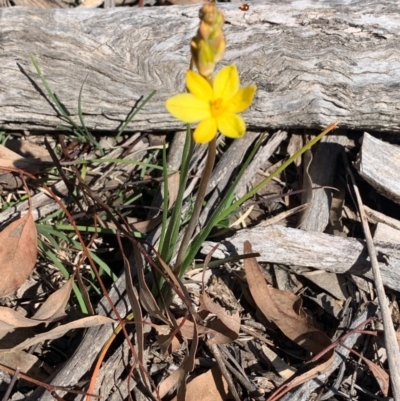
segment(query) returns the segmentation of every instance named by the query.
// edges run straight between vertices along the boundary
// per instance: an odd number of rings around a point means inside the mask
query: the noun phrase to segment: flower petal
[[[197,143],[202,143],[202,144],[210,142],[215,136],[217,133],[217,123],[215,119],[213,118],[209,118],[200,122],[196,128],[193,134],[194,141]]]
[[[253,100],[257,87],[253,85],[251,86],[245,87],[240,90],[226,103],[225,111],[232,113],[240,113],[249,108]]]
[[[210,117],[211,115],[210,107],[209,102],[202,100],[197,98],[191,94],[179,94],[174,96],[166,101],[165,105],[168,111],[176,118],[186,123],[192,123],[197,122]]]
[[[218,130],[224,135],[234,139],[243,137],[246,131],[246,126],[243,118],[239,116],[232,113],[225,113],[217,119]]]
[[[186,84],[189,91],[196,97],[202,100],[207,101],[213,101],[213,90],[209,82],[203,77],[199,74],[191,70],[188,70],[186,78]]]
[[[223,68],[216,76],[213,84],[215,100],[216,99],[220,98],[224,101],[228,101],[239,91],[240,82],[238,73],[237,69],[235,65],[231,65]]]

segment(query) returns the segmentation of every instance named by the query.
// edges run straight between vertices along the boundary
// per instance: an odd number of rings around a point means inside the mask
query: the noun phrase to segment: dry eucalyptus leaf
[[[185,401],[222,401],[230,399],[227,382],[223,377],[218,367],[217,366],[207,371],[207,372],[196,377],[187,384],[187,389]],[[177,401],[177,396],[172,400]]]
[[[2,145],[0,145],[0,173],[6,172],[5,170],[1,170],[1,167],[8,167],[17,168],[28,171],[32,172],[39,171],[45,166],[51,164],[51,162],[47,160],[45,161],[38,159],[34,157],[30,157],[26,158],[16,153]]]
[[[184,339],[188,340],[192,340],[194,336],[195,330],[194,332],[195,327],[193,322],[187,319],[185,321],[182,326],[181,326],[183,318],[178,318],[177,323],[180,327],[180,333]],[[210,337],[214,337],[221,333],[219,333],[211,328],[203,326],[199,324],[197,324],[197,334],[198,336],[205,335],[209,335]]]
[[[158,395],[161,399],[171,391],[175,389],[180,382],[181,382],[185,375],[185,370],[181,368],[179,368],[171,373],[170,375],[159,384],[157,394],[155,391],[153,394],[155,398]]]
[[[58,320],[62,318],[66,315],[65,311],[70,295],[74,281],[73,275],[69,280],[60,288],[48,297],[46,301],[42,304],[38,311],[32,317],[32,319],[44,321],[48,322],[52,322]]]
[[[357,352],[353,350],[352,351],[352,352],[362,359],[367,365],[373,375],[377,381],[382,392],[385,397],[387,397],[389,391],[389,387],[390,379],[388,373],[382,368],[363,356]]]
[[[24,159],[23,157],[2,145],[0,145],[0,167],[14,167],[23,168],[22,166],[18,166],[17,162]]]
[[[33,143],[27,140],[15,139],[11,139],[7,141],[6,147],[14,152],[15,152],[24,157],[29,158],[38,158],[47,160],[51,160],[50,154],[44,146]]]
[[[11,349],[5,351],[15,351],[22,350],[33,345],[49,340],[56,339],[61,337],[69,331],[76,329],[85,329],[91,327],[99,326],[105,324],[112,324],[117,322],[110,318],[104,316],[98,315],[94,315],[77,320],[57,327],[47,332],[39,334],[31,338],[24,341]]]
[[[208,341],[209,344],[226,344],[231,342],[237,339],[239,335],[240,325],[240,316],[238,311],[237,311],[231,315],[228,314],[225,308],[213,301],[211,299],[204,291],[200,296],[200,302],[201,306],[200,309],[204,310],[204,309],[216,315],[217,319],[211,321],[207,326],[217,332],[217,335],[211,337]]]
[[[315,355],[327,347],[331,345],[331,340],[327,335],[311,326],[307,322],[305,317],[301,316],[301,299],[288,291],[282,291],[269,287],[265,281],[263,274],[255,258],[244,259],[244,264],[246,276],[251,294],[257,306],[269,321],[275,323],[280,330],[290,339],[305,349],[311,352]],[[244,245],[245,253],[252,252],[250,243],[247,240]]]
[[[301,304],[295,295],[286,291],[277,290],[269,287],[266,282],[263,274],[255,258],[244,259],[244,265],[250,292],[257,306],[267,319],[272,322],[290,339],[300,346],[316,355],[327,348],[332,344],[330,339],[327,335],[308,324],[305,318],[301,313]],[[294,377],[283,385],[267,399],[273,401],[277,400],[293,388],[317,376],[323,372],[327,371],[332,364],[334,359],[334,349],[332,348],[319,358],[317,367],[313,365],[311,369],[304,373]],[[252,251],[250,242],[245,241],[244,246],[245,253],[251,253]]]
[[[28,212],[26,215],[8,225],[0,234],[0,272],[2,279],[0,283],[0,297],[7,296],[21,286],[29,276],[35,266],[37,255],[37,232],[32,213]]]
[[[10,308],[6,307],[0,307],[0,331],[4,331],[8,332],[17,328],[33,327],[43,323],[42,321],[38,321],[27,318],[23,316],[14,310]]]
[[[267,345],[262,345],[262,351],[263,353],[268,359],[273,366],[276,371],[282,378],[287,379],[291,377],[296,371],[296,369],[290,366],[282,359],[271,349],[266,346]]]
[[[168,209],[171,209],[175,202],[177,198],[179,190],[180,184],[180,174],[181,173],[177,172],[168,176]]]

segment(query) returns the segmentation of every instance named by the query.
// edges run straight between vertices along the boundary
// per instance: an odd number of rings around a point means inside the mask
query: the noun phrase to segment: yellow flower
[[[250,86],[239,89],[240,85],[239,77],[237,69],[235,65],[230,65],[222,69],[216,76],[212,85],[203,77],[190,69],[187,73],[186,84],[190,93],[179,94],[167,100],[166,105],[167,110],[176,118],[186,123],[199,123],[193,134],[195,142],[200,143],[205,143],[209,142],[214,138],[218,131],[224,135],[231,138],[240,138],[245,134],[246,128],[243,118],[236,114],[244,111],[251,105],[256,90],[256,86]]]

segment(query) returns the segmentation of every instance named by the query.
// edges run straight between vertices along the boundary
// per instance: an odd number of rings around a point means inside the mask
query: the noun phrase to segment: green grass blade
[[[68,271],[57,256],[56,256],[46,244],[39,242],[38,246],[43,253],[60,271],[66,279],[69,279],[70,275]],[[88,314],[88,310],[84,301],[84,299],[77,285],[75,283],[72,289],[77,300],[82,313],[86,315]]]
[[[162,225],[160,239],[159,248],[162,249],[163,247],[164,240],[167,227],[168,210],[169,202],[169,195],[168,178],[167,157],[166,148],[166,143],[164,142],[163,150],[162,154],[163,168],[164,189],[163,202],[162,221]]]
[[[142,102],[128,117],[125,122],[117,133],[116,138],[120,138],[119,137],[124,131],[128,125],[136,115],[139,111],[141,111],[144,106],[148,103],[155,94],[157,90],[153,90]]]
[[[181,173],[178,193],[165,236],[163,246],[159,251],[161,257],[167,264],[171,260],[181,224],[181,214],[184,194],[188,177],[189,167],[194,148],[194,144],[189,123],[187,126],[185,143],[182,158]]]
[[[222,220],[232,213],[238,208],[247,200],[253,196],[267,183],[273,178],[280,174],[283,171],[294,161],[299,157],[306,151],[319,141],[337,125],[335,124],[327,128],[317,136],[310,141],[274,171],[267,177],[261,181],[261,182],[245,195],[235,202],[222,213],[220,217],[219,221]]]

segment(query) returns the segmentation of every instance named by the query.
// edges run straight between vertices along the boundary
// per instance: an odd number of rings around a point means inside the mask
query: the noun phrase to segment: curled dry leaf
[[[183,368],[178,368],[178,369],[172,372],[170,376],[169,376],[160,383],[158,387],[158,392],[153,392],[153,396],[156,397],[158,394],[161,399],[176,388],[179,382],[183,380],[185,376],[185,372]]]
[[[35,266],[37,255],[37,231],[31,211],[24,216],[8,225],[0,234],[0,274],[2,278],[0,282],[0,298],[10,294],[22,285],[29,276]]]
[[[265,281],[264,276],[255,258],[244,259],[244,264],[247,280],[251,294],[257,306],[267,319],[272,322],[290,339],[300,346],[316,355],[332,345],[330,338],[325,334],[307,323],[305,316],[302,313],[300,299],[290,292],[270,288]],[[333,361],[334,353],[333,348],[323,354],[318,361],[319,365],[312,368],[306,372],[295,377],[279,388],[277,392],[272,395],[269,400],[276,400],[291,389],[317,376],[321,373],[329,369]],[[250,241],[244,242],[244,250],[246,254],[252,252]]]
[[[47,299],[32,318],[28,318],[23,316],[14,310],[6,307],[0,307],[0,331],[6,333],[18,328],[22,328],[33,327],[43,323],[50,323],[60,319],[65,316],[65,308],[68,301],[73,283],[73,277],[58,290],[51,295]]]
[[[170,326],[166,325],[157,325],[153,324],[153,326],[157,331],[158,333],[156,337],[161,350],[164,356],[165,355],[176,352],[182,347],[181,341],[177,337],[177,336],[173,334]]]
[[[0,351],[1,352],[15,351],[22,350],[26,348],[44,341],[60,338],[66,333],[71,330],[76,329],[85,329],[91,327],[99,326],[105,324],[112,324],[117,322],[110,318],[104,316],[98,315],[94,315],[77,320],[57,327],[47,332],[39,334],[35,336],[24,341],[11,349],[5,350]]]
[[[13,330],[17,328],[22,328],[33,327],[38,325],[44,323],[43,321],[39,321],[30,319],[23,316],[14,310],[10,308],[6,307],[0,307],[0,331],[8,332]]]
[[[388,396],[390,379],[388,373],[382,368],[366,358],[365,358],[360,355],[361,357],[368,366],[370,370],[376,379],[383,394],[386,398]]]
[[[367,365],[373,375],[377,381],[382,392],[385,397],[388,397],[390,379],[388,374],[384,369],[377,365],[376,364],[359,353],[353,350],[350,351],[353,353],[363,360]]]
[[[69,280],[60,288],[48,297],[46,301],[42,304],[38,311],[33,315],[32,319],[44,321],[48,322],[52,322],[60,319],[65,316],[65,309],[68,302],[74,281],[73,275]]]

